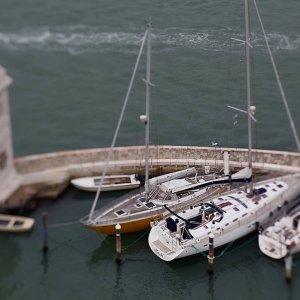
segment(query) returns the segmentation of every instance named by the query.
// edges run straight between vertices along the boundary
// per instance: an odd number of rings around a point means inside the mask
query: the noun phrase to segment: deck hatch
[[[117,216],[121,216],[127,213],[122,209],[119,210],[115,212],[114,212]]]
[[[149,208],[150,209],[154,208],[156,205],[152,202],[147,202],[149,203],[145,203],[145,206]]]

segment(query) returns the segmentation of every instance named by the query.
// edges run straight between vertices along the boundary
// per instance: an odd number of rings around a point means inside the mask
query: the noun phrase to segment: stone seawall
[[[77,177],[96,175],[101,174],[106,161],[109,148],[94,149],[66,151],[21,157],[15,158],[15,167],[21,179],[21,182],[18,190],[2,204],[2,207],[17,207],[27,202],[30,198],[57,197],[68,185],[71,179]],[[196,166],[201,173],[205,165],[209,165],[213,171],[216,167],[219,171],[223,169],[223,152],[227,150],[230,154],[229,162],[231,170],[242,167],[247,165],[248,154],[247,149],[202,147],[186,146],[150,146],[150,171],[151,175],[166,173],[183,169],[192,166]],[[264,171],[293,172],[300,172],[300,153],[278,151],[262,150],[253,150],[253,164],[254,170]],[[128,147],[118,147],[114,148],[111,161],[109,163],[107,174],[124,174],[137,173],[142,175],[144,171],[144,146],[130,146]]]

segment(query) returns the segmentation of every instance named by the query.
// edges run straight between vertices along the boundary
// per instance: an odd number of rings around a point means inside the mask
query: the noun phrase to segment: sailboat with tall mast
[[[170,213],[164,209],[165,203],[171,208],[176,210],[191,205],[196,202],[203,201],[213,195],[219,194],[222,190],[223,185],[233,182],[249,181],[252,175],[247,169],[243,170],[231,175],[218,176],[211,178],[207,178],[204,176],[197,176],[197,171],[194,167],[149,179],[149,136],[150,116],[151,76],[151,21],[149,21],[147,27],[142,43],[134,71],[135,74],[139,60],[145,42],[147,39],[146,88],[146,96],[145,115],[140,115],[140,120],[145,126],[145,183],[144,190],[127,195],[123,198],[117,200],[109,205],[96,210],[96,205],[100,194],[103,181],[100,182],[90,214],[81,219],[82,223],[91,229],[103,234],[110,235],[115,234],[115,225],[119,223],[122,227],[122,233],[134,232],[149,229],[152,221],[160,219]],[[101,178],[105,177],[107,166],[111,156],[111,150],[108,155],[107,162]],[[113,149],[120,123],[121,117],[120,118],[111,148]],[[128,101],[128,92],[124,103]],[[123,105],[122,114],[125,109]],[[132,86],[131,80],[130,86]]]
[[[220,247],[244,236],[252,232],[257,229],[259,225],[265,223],[270,217],[279,213],[280,209],[296,199],[300,194],[300,173],[270,179],[254,183],[251,181],[246,189],[240,188],[235,189],[218,197],[214,197],[210,202],[200,202],[196,205],[180,212],[173,212],[167,205],[166,208],[172,215],[161,221],[153,223],[148,239],[149,245],[154,254],[163,260],[168,261],[200,253],[208,250],[209,246],[209,235],[213,234],[215,239],[214,243],[215,247]],[[255,109],[251,102],[250,42],[249,27],[248,0],[244,0],[245,29],[246,82],[248,125],[248,166],[251,171],[252,168],[252,120]]]

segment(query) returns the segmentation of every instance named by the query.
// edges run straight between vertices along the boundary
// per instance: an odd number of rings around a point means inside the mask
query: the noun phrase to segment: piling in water
[[[208,258],[208,273],[211,274],[213,273],[213,269],[214,257],[215,259],[214,254],[214,235],[215,234],[211,233],[209,235],[209,250],[207,258]]]
[[[44,237],[43,246],[42,248],[44,253],[46,253],[48,250],[48,236],[47,219],[48,215],[47,212],[43,212],[42,214],[43,224],[43,235]]]
[[[286,254],[284,261],[285,259],[285,274],[286,280],[289,284],[291,282],[292,278],[292,256],[289,249],[288,248],[287,256]]]
[[[117,263],[121,263],[122,261],[122,255],[121,251],[122,253],[121,244],[121,226],[122,225],[118,224],[115,226],[116,238],[116,261]]]

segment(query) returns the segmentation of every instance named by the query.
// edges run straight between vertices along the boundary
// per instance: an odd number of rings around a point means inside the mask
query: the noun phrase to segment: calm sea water
[[[10,90],[10,99],[15,156],[72,149],[80,149],[110,145],[145,28],[145,22],[151,15],[153,24],[152,80],[154,84],[151,108],[151,140],[152,144],[195,145],[209,146],[215,140],[222,146],[246,147],[246,120],[244,115],[228,110],[226,104],[245,109],[243,45],[236,39],[242,39],[243,15],[242,0],[138,1],[113,1],[29,0],[0,0],[0,62],[14,80]],[[36,226],[29,235],[0,235],[0,299],[261,299],[299,299],[300,268],[296,266],[293,271],[293,282],[288,287],[284,280],[284,267],[282,262],[274,262],[260,254],[255,235],[246,240],[234,243],[227,254],[217,259],[213,278],[207,277],[206,262],[202,255],[167,264],[159,260],[148,248],[146,232],[123,237],[125,263],[119,268],[115,263],[114,240],[89,231],[78,224],[49,228],[49,253],[45,258],[41,250],[42,242],[41,211],[49,211],[49,223],[56,224],[76,221],[88,212],[94,197],[70,188],[55,201],[44,202],[30,215],[36,218]],[[257,108],[254,141],[255,148],[288,150],[292,152],[296,149],[254,9],[251,4],[251,13],[253,85],[253,101]],[[300,55],[300,41],[299,0],[257,0],[276,62],[297,128],[300,127],[299,85]],[[144,92],[145,56],[143,56],[118,140],[117,145],[129,145],[142,144],[144,131],[137,117],[144,112]],[[110,193],[103,196],[100,206],[121,194]]]

